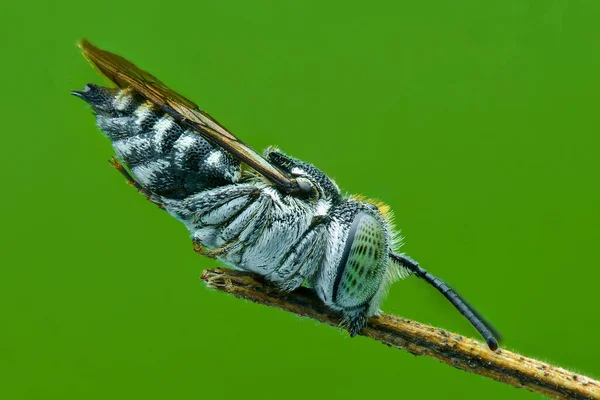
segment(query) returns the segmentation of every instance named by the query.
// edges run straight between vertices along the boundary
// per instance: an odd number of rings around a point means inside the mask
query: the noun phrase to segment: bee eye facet
[[[354,218],[337,271],[333,292],[334,301],[343,308],[356,307],[367,304],[377,291],[379,287],[386,268],[387,240],[386,233],[381,221],[371,214],[364,212],[359,212]]]

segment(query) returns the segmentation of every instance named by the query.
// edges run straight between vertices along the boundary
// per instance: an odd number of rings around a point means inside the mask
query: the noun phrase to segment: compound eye
[[[371,214],[364,212],[359,212],[354,218],[340,262],[333,292],[335,303],[343,307],[356,307],[368,303],[377,291],[380,285],[387,266],[387,241],[386,232],[381,221]]]

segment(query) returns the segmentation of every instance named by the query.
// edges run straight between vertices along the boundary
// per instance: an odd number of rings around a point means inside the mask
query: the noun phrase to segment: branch
[[[389,346],[404,349],[415,355],[430,356],[456,368],[478,374],[502,382],[556,399],[600,399],[600,383],[590,378],[529,358],[501,349],[493,352],[479,342],[444,330],[392,315],[384,314],[378,317],[372,317],[368,325],[359,334],[379,341]],[[202,277],[209,287],[233,294],[234,296],[269,306],[278,308],[334,326],[340,326],[340,316],[330,310],[307,288],[301,288],[290,293],[283,292],[266,283],[263,279],[251,273],[228,269],[217,268],[204,271]]]

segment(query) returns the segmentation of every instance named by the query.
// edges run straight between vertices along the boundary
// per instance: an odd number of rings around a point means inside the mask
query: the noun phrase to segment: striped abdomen
[[[158,195],[170,198],[180,199],[207,189],[237,182],[240,177],[240,163],[222,149],[211,144],[196,133],[183,128],[170,116],[164,113],[151,103],[129,89],[111,89],[89,84],[84,91],[74,93],[89,103],[93,108],[96,114],[98,126],[111,141],[114,149],[118,156],[129,168],[139,183]]]

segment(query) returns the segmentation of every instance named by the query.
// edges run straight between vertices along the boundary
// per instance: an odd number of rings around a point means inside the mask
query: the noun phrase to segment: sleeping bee
[[[79,44],[85,57],[118,87],[110,88],[89,84],[82,90],[71,92],[91,105],[99,128],[111,142],[116,155],[111,162],[141,194],[183,223],[191,233],[194,249],[201,254],[218,259],[230,266],[258,274],[283,290],[290,291],[304,285],[310,287],[328,308],[341,313],[343,326],[354,336],[365,326],[369,317],[379,313],[379,306],[390,284],[399,278],[414,274],[435,287],[460,311],[479,332],[491,350],[497,349],[499,336],[495,329],[451,288],[419,266],[417,262],[397,251],[401,244],[392,224],[389,208],[382,203],[342,194],[335,182],[314,166],[271,148],[262,156],[247,146],[194,103],[171,90],[156,78],[119,56],[100,49],[84,40]]]

